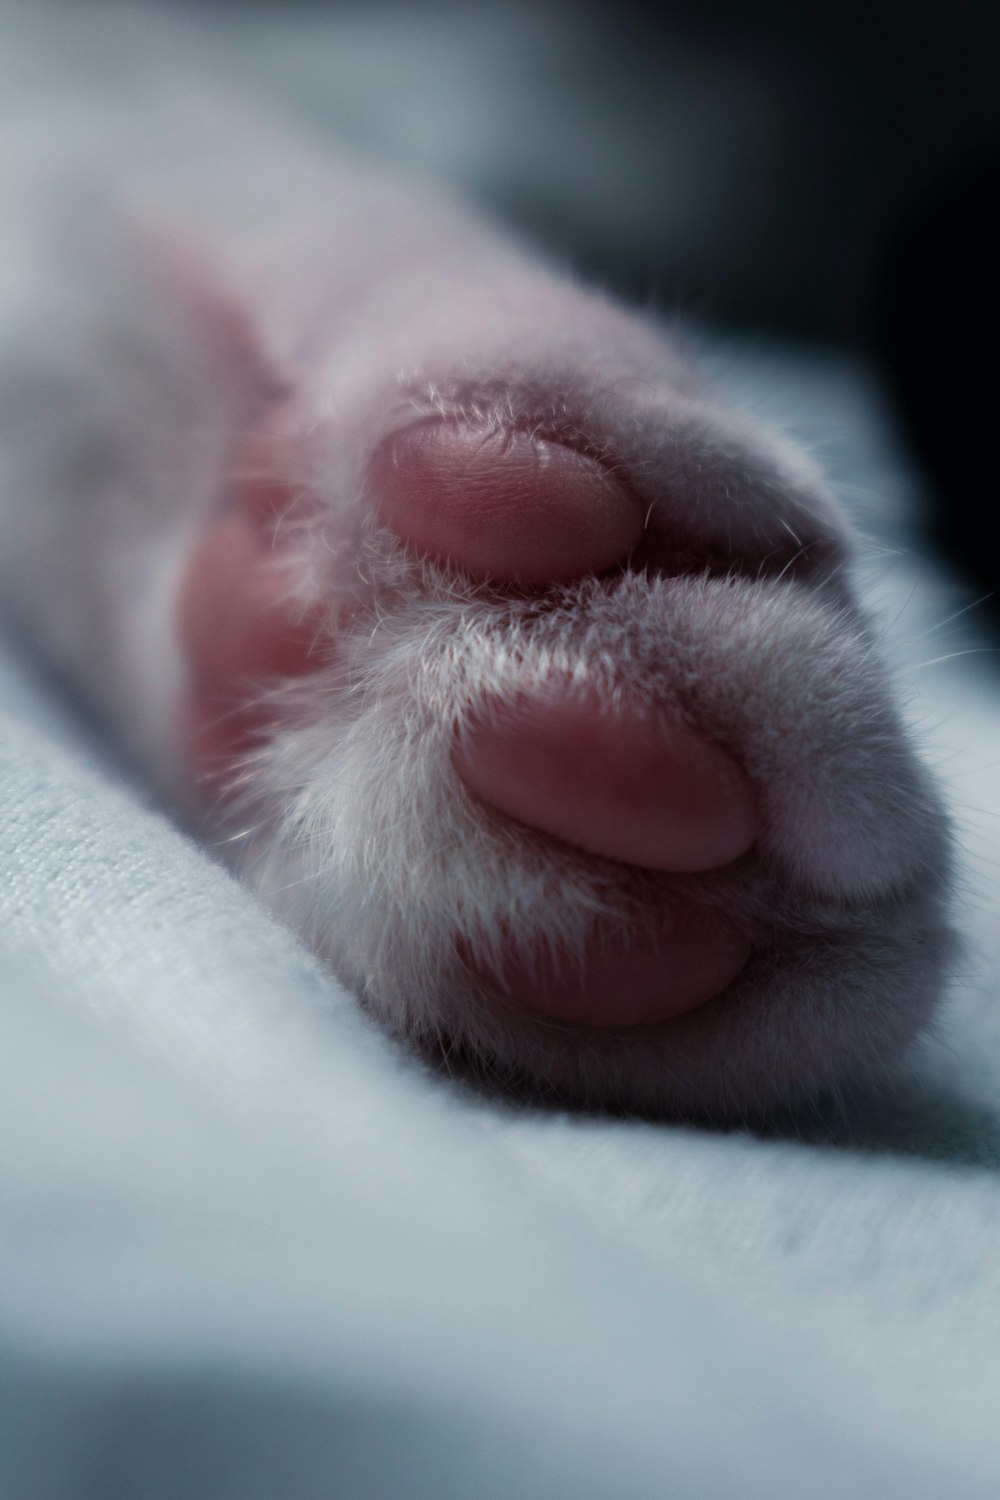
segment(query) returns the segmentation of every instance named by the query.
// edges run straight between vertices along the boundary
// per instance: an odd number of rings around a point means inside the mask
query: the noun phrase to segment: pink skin
[[[639,499],[607,469],[588,456],[521,431],[487,433],[456,422],[431,421],[397,433],[377,451],[371,469],[371,486],[381,521],[413,548],[439,560],[456,559],[471,573],[492,579],[538,585],[567,581],[619,564],[642,539],[643,515]]]
[[[235,708],[241,685],[261,678],[297,676],[319,666],[322,659],[316,645],[315,626],[290,610],[266,529],[259,518],[240,508],[223,515],[207,532],[191,560],[183,582],[179,606],[180,633],[191,676],[185,708],[187,739],[198,768],[213,781],[224,780],[237,757],[251,744],[261,725],[261,715],[254,709]]]
[[[453,747],[453,766],[473,797],[528,828],[623,864],[678,874],[717,870],[746,853],[760,833],[756,799],[749,780],[724,749],[674,715],[644,715],[634,706],[604,704],[554,680],[547,696],[479,717]],[[522,432],[488,433],[457,422],[430,422],[397,433],[376,452],[369,471],[369,492],[380,520],[409,547],[484,578],[534,586],[623,566],[642,535],[642,509],[625,483],[587,454]],[[234,484],[229,507],[205,533],[186,570],[179,602],[180,633],[191,673],[186,722],[191,755],[211,780],[223,777],[261,727],[261,710],[233,711],[242,683],[305,674],[329,661],[330,642],[318,642],[316,614],[303,616],[293,596],[274,516],[282,510],[281,483],[257,480]],[[592,1027],[633,1027],[659,1023],[699,1006],[724,991],[746,965],[751,945],[718,915],[690,910],[678,899],[665,911],[654,939],[618,933],[563,962],[510,949],[495,982],[516,1002],[545,1017]],[[261,462],[262,440],[254,443],[256,463]]]
[[[498,980],[502,989],[520,1004],[546,1018],[599,1028],[651,1026],[692,1011],[721,993],[742,971],[750,956],[751,944],[715,915],[676,901],[661,913],[662,927],[654,939],[631,943],[622,937],[590,946],[581,962],[570,955],[538,957],[533,963],[514,948],[507,954]],[[663,972],[671,974],[669,992],[664,989]]]
[[[627,705],[607,706],[554,681],[545,700],[521,701],[474,724],[453,754],[453,764],[465,783],[480,799],[507,815],[594,854],[651,869],[677,873],[693,873],[720,868],[749,850],[759,831],[754,797],[745,776],[723,750],[677,717],[652,716]]]

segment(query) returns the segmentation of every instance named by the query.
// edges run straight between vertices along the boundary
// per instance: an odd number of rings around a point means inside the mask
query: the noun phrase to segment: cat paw
[[[636,321],[573,294],[591,325],[589,349],[560,339],[549,307],[517,350],[392,370],[332,411],[293,401],[271,412],[243,442],[220,510],[190,559],[180,597],[180,630],[189,671],[188,747],[218,807],[249,831],[236,845],[253,880],[393,1030],[492,1079],[567,1100],[655,1112],[740,1115],[848,1083],[883,1067],[928,1020],[947,955],[947,825],[936,790],[910,744],[866,619],[849,590],[849,530],[804,456],[723,409],[660,337]]]

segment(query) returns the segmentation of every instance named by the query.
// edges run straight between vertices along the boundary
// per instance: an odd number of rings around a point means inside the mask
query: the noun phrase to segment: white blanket
[[[96,732],[12,642],[0,659],[0,1118],[0,1494],[13,1500],[313,1500],[668,1497],[672,1500],[993,1497],[1000,1491],[1000,1013],[995,975],[1000,952],[1000,698],[991,656],[961,656],[911,671],[915,714],[951,789],[964,850],[959,919],[970,943],[936,1032],[877,1096],[851,1100],[844,1115],[807,1111],[767,1137],[517,1109],[431,1074],[374,1028],[287,932],[155,807]],[[967,647],[963,620],[939,623],[969,598],[911,557],[903,524],[909,480],[891,451],[865,374],[832,360],[756,352],[722,362],[806,432],[833,434],[827,456],[849,496],[883,504],[872,567],[897,658],[917,665]]]

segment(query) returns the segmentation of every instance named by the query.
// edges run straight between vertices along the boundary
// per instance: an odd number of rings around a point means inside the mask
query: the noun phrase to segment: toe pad
[[[604,709],[594,699],[556,687],[544,698],[520,699],[474,721],[455,744],[452,763],[470,791],[498,811],[592,853],[640,866],[678,873],[691,873],[720,868],[747,851],[759,833],[755,796],[749,782],[728,753],[677,716],[640,712],[638,708]]]
[[[625,484],[594,458],[520,430],[496,432],[449,420],[433,420],[392,435],[377,452],[369,473],[373,499],[380,520],[414,550],[494,580],[536,584],[563,582],[622,563],[643,535],[642,505]]]

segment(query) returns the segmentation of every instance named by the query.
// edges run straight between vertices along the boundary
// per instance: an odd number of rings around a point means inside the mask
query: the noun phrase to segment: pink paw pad
[[[189,673],[184,712],[188,751],[201,774],[224,785],[238,759],[253,745],[267,721],[266,711],[256,701],[261,685],[317,671],[329,659],[329,645],[322,632],[323,610],[303,607],[296,597],[296,562],[279,543],[275,525],[289,497],[282,483],[262,477],[234,482],[227,507],[209,526],[192,553],[180,587],[176,624]],[[257,458],[268,445],[255,441],[249,444]]]
[[[643,512],[638,498],[605,465],[574,449],[521,431],[485,430],[451,420],[432,420],[394,434],[377,451],[370,470],[372,494],[379,519],[412,549],[443,562],[451,562],[482,578],[533,585],[566,582],[623,563],[643,534]]]
[[[571,954],[558,959],[547,952],[534,961],[513,949],[494,978],[502,991],[524,1008],[547,1019],[605,1030],[657,1025],[691,1011],[720,995],[744,969],[751,955],[751,942],[715,913],[676,900],[660,916],[660,928],[654,939],[634,940],[627,934],[591,946],[582,958]]]
[[[751,785],[727,752],[679,718],[649,713],[627,705],[610,708],[555,683],[546,698],[522,699],[499,708],[471,726],[453,752],[453,764],[470,791],[498,811],[592,853],[634,865],[677,873],[693,873],[722,867],[746,852],[758,835],[758,815]]]

